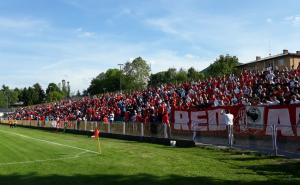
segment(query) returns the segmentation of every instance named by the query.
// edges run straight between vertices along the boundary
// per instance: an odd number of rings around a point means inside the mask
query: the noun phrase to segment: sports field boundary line
[[[83,152],[81,152],[73,156],[58,158],[46,159],[42,159],[27,161],[12,162],[0,163],[0,167],[2,166],[15,165],[22,164],[26,164],[39,163],[53,161],[58,161],[62,160],[75,159],[83,157],[87,157],[85,156],[80,156],[83,154],[88,153],[85,151]]]
[[[101,132],[101,138],[106,138],[120,140],[132,141],[144,143],[158,144],[159,145],[170,146],[170,140],[176,140],[176,146],[180,147],[185,148],[195,147],[195,142],[191,140],[182,139],[178,138],[166,138],[158,137],[150,135],[145,136],[131,135],[124,134],[118,133]],[[48,132],[52,132],[54,131],[60,133],[61,132],[68,134],[79,135],[92,136],[93,134],[94,133],[88,130],[82,130],[70,129],[64,130],[59,128],[45,127],[39,127],[27,125],[20,125],[22,124],[16,126],[20,128],[33,129]],[[9,126],[7,124],[1,123],[1,120],[0,122],[0,127],[1,125],[5,126]]]
[[[69,145],[59,143],[55,142],[42,139],[36,138],[21,134],[14,132],[7,131],[1,130],[0,131],[0,132],[12,135],[14,135],[25,138],[37,141],[44,142],[46,143],[55,145],[65,147],[79,150],[95,154],[99,154],[98,152],[82,148]]]

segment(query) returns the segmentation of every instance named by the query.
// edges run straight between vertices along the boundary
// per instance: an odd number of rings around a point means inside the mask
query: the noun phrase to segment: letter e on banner
[[[192,130],[201,131],[207,131],[208,127],[207,129],[207,116],[206,111],[198,111],[194,112],[195,111],[191,112],[191,116]]]
[[[209,110],[208,113],[208,117],[209,131],[219,131],[226,130],[226,127],[224,117],[221,113],[221,111],[224,109],[217,109],[213,110]]]

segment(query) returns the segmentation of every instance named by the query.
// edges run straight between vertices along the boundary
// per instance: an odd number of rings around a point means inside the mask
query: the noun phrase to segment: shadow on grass
[[[63,176],[59,175],[43,176],[39,176],[36,174],[30,174],[24,175],[13,174],[5,176],[0,175],[0,185],[56,185],[60,184],[65,185],[82,185],[97,184],[110,185],[114,184],[131,185],[170,185],[192,185],[196,184],[211,185],[221,185],[236,184],[253,185],[251,184],[259,185],[263,185],[270,184],[275,185],[296,184],[300,184],[300,180],[298,179],[281,180],[275,179],[271,179],[263,181],[258,181],[254,179],[252,181],[234,180],[227,180],[217,179],[209,177],[190,177],[178,176],[174,175],[159,177],[161,176],[154,176],[146,174],[128,175],[85,175]]]
[[[268,156],[252,155],[254,156],[239,157],[219,158],[219,160],[224,162],[228,161],[230,162],[234,161],[238,161],[242,162],[241,165],[236,165],[236,168],[240,168],[242,167],[246,169],[250,170],[261,176],[265,176],[269,177],[273,179],[282,180],[280,183],[287,184],[291,183],[292,184],[300,184],[300,161],[293,161],[289,160],[289,161],[285,159],[280,157]],[[261,160],[265,160],[266,159],[277,159],[279,160],[275,163],[271,164],[259,164],[260,159]],[[242,163],[252,161],[257,162],[257,164],[255,165],[245,165]],[[293,181],[287,181],[289,183],[286,183],[286,179],[287,180],[291,180]],[[291,179],[296,179],[295,181],[293,180]]]
[[[247,169],[249,169],[256,172],[259,175],[274,175],[272,176],[282,175],[288,177],[296,178],[300,179],[300,162],[289,162],[285,163],[276,164],[260,165],[256,165],[247,167]]]

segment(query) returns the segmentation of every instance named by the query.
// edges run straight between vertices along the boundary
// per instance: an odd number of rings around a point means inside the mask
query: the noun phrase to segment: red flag
[[[97,127],[94,132],[94,135],[92,135],[96,138],[99,138],[100,136],[100,131]]]

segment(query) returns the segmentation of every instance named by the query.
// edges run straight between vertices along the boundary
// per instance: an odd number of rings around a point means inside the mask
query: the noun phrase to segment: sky
[[[270,54],[280,54],[284,48],[294,53],[300,49],[300,2],[296,0],[254,0],[250,1],[230,0],[10,0],[6,1],[2,0],[0,4],[0,85],[5,84],[12,88],[21,88],[31,86],[38,81],[45,89],[50,82],[58,83],[63,79],[69,81],[73,92],[86,89],[94,77],[110,68],[118,68],[118,64],[130,61],[140,56],[150,64],[153,74],[171,67],[187,69],[191,66],[200,71],[213,63],[220,54],[236,55],[242,63],[254,60],[256,56],[266,57]]]

